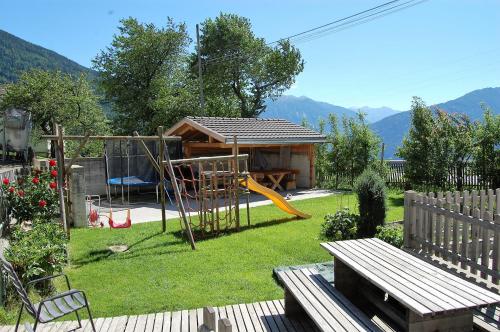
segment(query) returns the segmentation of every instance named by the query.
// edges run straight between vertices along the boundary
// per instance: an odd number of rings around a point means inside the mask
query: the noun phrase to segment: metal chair
[[[39,282],[48,280],[59,277],[64,277],[67,285],[68,291],[63,292],[42,300],[41,302],[33,304],[29,298],[27,293],[11,264],[0,254],[0,260],[4,269],[15,288],[22,302],[15,328],[15,331],[18,331],[23,309],[26,309],[27,313],[36,320],[32,329],[29,323],[24,324],[26,330],[35,332],[39,323],[44,324],[55,320],[68,314],[75,313],[79,324],[78,328],[82,328],[81,320],[77,311],[86,307],[89,317],[89,321],[94,332],[96,331],[86,296],[84,292],[76,289],[71,289],[68,277],[64,274],[60,274],[37,279],[29,282],[27,286],[33,285]]]

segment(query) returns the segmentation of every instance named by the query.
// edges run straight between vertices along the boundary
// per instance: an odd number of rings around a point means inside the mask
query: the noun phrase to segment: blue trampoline
[[[146,181],[136,176],[126,176],[128,177],[118,178],[111,178],[107,180],[108,185],[114,185],[121,186],[122,184],[126,186],[135,187],[140,187],[157,186],[158,182]]]

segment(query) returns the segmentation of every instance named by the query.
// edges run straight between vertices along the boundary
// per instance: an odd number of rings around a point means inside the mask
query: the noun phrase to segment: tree
[[[100,84],[106,99],[112,103],[115,116],[112,123],[118,132],[129,134],[136,130],[143,134],[155,134],[157,124],[169,126],[184,116],[196,113],[198,103],[195,92],[197,88],[193,83],[187,69],[187,47],[190,43],[185,24],[175,24],[172,19],[168,19],[166,26],[162,28],[157,27],[153,24],[143,24],[132,18],[121,20],[121,25],[110,46],[93,59],[93,67],[100,72]]]
[[[414,97],[412,102],[411,111],[411,126],[408,133],[403,139],[402,144],[397,151],[397,155],[405,160],[404,170],[407,181],[414,185],[421,185],[428,186],[433,173],[432,168],[434,164],[433,162],[434,138],[435,122],[431,111],[420,98]]]
[[[421,99],[415,98],[412,105],[412,119],[410,131],[403,140],[402,145],[398,150],[398,155],[406,160],[405,167],[405,177],[411,185],[428,191],[438,188],[442,190],[452,189],[453,182],[449,181],[450,176],[456,176],[457,189],[462,190],[464,172],[474,151],[474,140],[477,124],[472,122],[465,114],[449,113],[442,110],[432,111]]]
[[[98,99],[91,88],[84,73],[77,77],[57,71],[47,71],[35,69],[23,73],[18,82],[6,86],[6,91],[0,102],[0,110],[6,110],[10,108],[19,108],[30,112],[34,126],[33,133],[35,139],[41,134],[52,134],[54,122],[60,124],[65,128],[65,134],[75,134],[82,135],[87,133],[102,134],[107,133],[109,126]],[[89,145],[84,153],[90,153],[92,145]]]
[[[484,111],[484,121],[478,125],[475,137],[475,148],[473,154],[474,165],[476,170],[476,173],[482,175],[479,177],[485,188],[488,181],[491,188],[500,188],[500,115],[494,115],[490,109],[483,105]]]
[[[300,52],[286,40],[282,40],[271,46],[261,38],[257,38],[252,31],[251,23],[248,19],[237,15],[221,13],[215,20],[208,19],[201,25],[200,50],[203,66],[204,91],[206,98],[206,114],[216,114],[220,112],[230,116],[256,117],[265,111],[265,98],[277,98],[295,82],[295,77],[303,70],[304,64]],[[196,67],[197,55],[192,54],[192,69],[193,75],[198,76]]]
[[[337,118],[334,114],[329,114],[328,125],[330,130],[327,134],[327,143],[317,147],[316,166],[323,177],[330,175],[334,178],[333,183],[327,183],[325,185],[337,188],[342,184],[353,186],[355,178],[369,168],[376,168],[375,163],[378,158],[378,154],[381,140],[369,127],[364,115],[360,112],[356,117],[352,118],[343,117],[342,122],[342,126],[340,129]],[[324,131],[325,123],[322,121],[320,129]]]

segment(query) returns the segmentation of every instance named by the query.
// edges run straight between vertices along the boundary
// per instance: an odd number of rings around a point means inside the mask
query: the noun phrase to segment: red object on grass
[[[8,189],[10,193],[14,193],[15,189],[14,187],[9,187],[9,189]]]
[[[49,166],[52,167],[56,166],[56,164],[57,164],[55,160],[51,159],[50,161],[49,159]]]
[[[20,197],[24,197],[25,194],[23,190],[18,190],[18,194]]]
[[[58,174],[59,173],[55,170],[53,170],[50,172],[51,176],[55,178]]]
[[[41,207],[42,208],[46,206],[47,204],[48,203],[44,200],[40,200],[38,204],[40,208]]]
[[[57,183],[55,182],[50,182],[49,187],[52,189],[56,189],[57,187]]]
[[[39,183],[39,178],[38,177],[34,177],[32,180],[32,183],[37,184]]]
[[[4,185],[8,185],[10,182],[8,178],[4,178],[2,181]]]
[[[130,228],[131,226],[130,209],[127,210],[127,214],[126,221],[123,223],[116,223],[112,218],[112,210],[110,210],[108,221],[110,228],[117,229],[126,228]]]

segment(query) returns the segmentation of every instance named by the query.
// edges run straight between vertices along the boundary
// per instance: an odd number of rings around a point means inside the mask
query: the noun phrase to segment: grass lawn
[[[278,266],[295,265],[326,261],[331,258],[319,245],[318,235],[324,216],[344,206],[350,206],[354,211],[357,203],[354,195],[338,195],[293,202],[294,206],[314,216],[308,220],[297,220],[290,218],[273,205],[251,208],[252,226],[239,232],[197,242],[197,251],[192,251],[188,243],[172,234],[180,229],[179,221],[169,221],[167,225],[168,233],[161,233],[161,224],[157,222],[133,225],[131,229],[120,230],[98,229],[76,229],[72,231],[70,246],[71,265],[65,271],[69,276],[73,287],[86,291],[95,317],[137,314],[212,306],[282,298],[283,291],[272,278],[272,269]],[[387,221],[401,220],[403,215],[403,194],[394,192],[389,195]],[[107,247],[115,244],[126,244],[131,248],[125,253],[111,254]],[[14,321],[13,312],[3,316],[4,320]]]

